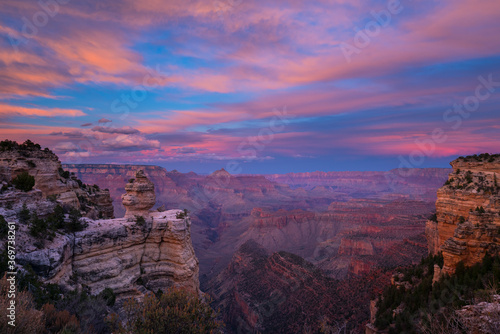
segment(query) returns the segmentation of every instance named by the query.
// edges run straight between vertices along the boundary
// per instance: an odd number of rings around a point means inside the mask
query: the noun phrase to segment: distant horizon
[[[76,166],[83,165],[93,165],[128,166],[136,166],[153,167],[157,167],[164,168],[168,172],[176,171],[180,173],[185,174],[193,172],[199,175],[209,175],[216,171],[223,169],[226,170],[224,166],[207,172],[198,172],[194,170],[180,170],[176,168],[171,168],[170,166],[166,166],[158,164],[145,164],[123,163],[80,163],[66,163],[62,161],[62,165],[72,165]],[[324,173],[337,172],[341,173],[344,172],[388,172],[399,168],[393,168],[385,170],[309,170],[305,171],[285,172],[278,172],[256,173],[240,173],[230,174],[235,176],[256,175],[267,175],[294,174],[305,173],[326,172]],[[450,165],[447,167],[421,167],[409,168],[412,169],[418,170],[421,169],[452,169]]]

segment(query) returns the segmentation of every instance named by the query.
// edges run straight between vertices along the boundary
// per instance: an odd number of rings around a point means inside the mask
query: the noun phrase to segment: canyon
[[[434,213],[437,189],[448,179],[451,169],[394,170],[389,172],[336,172],[296,175],[233,175],[222,169],[208,175],[170,171],[158,166],[103,165],[65,165],[64,167],[87,182],[98,183],[108,187],[116,202],[128,181],[139,168],[155,184],[156,206],[167,209],[175,207],[190,210],[193,246],[200,263],[200,288],[212,296],[214,307],[219,308],[229,332],[280,332],[276,326],[283,326],[282,332],[293,332],[303,325],[300,319],[314,319],[307,325],[314,331],[325,325],[334,328],[345,326],[357,332],[363,331],[363,321],[369,317],[369,301],[373,294],[380,293],[389,282],[392,268],[417,263],[428,253],[424,232],[426,221]],[[117,209],[120,215],[125,215],[125,207]],[[311,312],[299,315],[305,308]],[[283,295],[292,296],[281,301]]]
[[[115,201],[117,215],[123,215],[125,210],[121,208],[119,199],[127,181],[140,168],[155,185],[157,205],[167,208],[185,208],[191,212],[193,245],[200,261],[200,278],[202,285],[226,267],[234,254],[242,244],[251,239],[270,251],[287,251],[305,258],[329,273],[332,277],[343,278],[352,273],[360,274],[378,266],[386,267],[406,260],[417,261],[426,253],[426,244],[423,238],[425,222],[433,212],[437,189],[446,181],[450,169],[438,169],[394,170],[387,172],[335,172],[292,175],[232,175],[222,169],[209,175],[171,171],[155,166],[109,165],[88,165],[63,165],[67,169],[86,182],[97,183],[108,188]]]
[[[230,332],[291,332],[321,329],[363,331],[370,314],[369,300],[390,284],[393,268],[417,264],[428,253],[442,252],[445,263],[442,271],[450,274],[458,261],[474,264],[486,250],[494,252],[497,238],[498,200],[494,193],[497,168],[480,161],[460,159],[452,163],[453,169],[394,170],[387,172],[321,172],[274,175],[232,175],[222,168],[208,175],[170,171],[158,166],[112,165],[62,165],[53,153],[31,145],[0,151],[1,182],[6,188],[0,195],[0,213],[8,220],[16,220],[24,205],[42,217],[48,216],[57,205],[80,210],[85,229],[70,233],[59,231],[43,240],[30,235],[30,226],[19,223],[19,263],[32,268],[44,282],[57,284],[67,289],[78,288],[97,294],[108,288],[114,289],[120,303],[130,297],[139,298],[149,291],[165,290],[172,286],[211,296]],[[26,172],[35,177],[35,187],[27,193],[11,186],[14,177]]]

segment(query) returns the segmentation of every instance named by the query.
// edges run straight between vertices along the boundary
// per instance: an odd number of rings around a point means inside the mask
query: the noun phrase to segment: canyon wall
[[[317,190],[321,189],[334,190],[339,193],[347,194],[353,197],[369,197],[373,196],[379,198],[385,195],[390,195],[395,193],[405,195],[412,199],[429,200],[435,200],[436,194],[432,189],[436,183],[444,182],[450,170],[442,168],[434,168],[416,169],[394,169],[386,172],[368,171],[322,172],[322,171],[299,173],[275,174],[266,175],[266,178],[275,182],[286,184],[293,188],[301,188],[309,190]]]
[[[438,190],[438,198],[436,202],[436,218],[428,221],[426,225],[426,234],[428,241],[429,253],[435,254],[442,250],[444,260],[443,273],[453,273],[458,262],[463,261],[465,265],[470,266],[480,261],[488,251],[493,254],[500,250],[500,189],[497,180],[500,176],[500,155],[486,155],[462,157],[452,162],[453,171],[445,185]]]

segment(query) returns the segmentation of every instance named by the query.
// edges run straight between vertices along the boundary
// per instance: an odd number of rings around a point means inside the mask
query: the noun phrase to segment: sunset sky
[[[0,10],[0,139],[32,140],[50,148],[66,163],[125,163],[161,165],[167,168],[205,173],[224,167],[234,173],[276,173],[324,170],[387,170],[399,167],[446,167],[456,156],[486,152],[500,154],[500,0],[382,1],[341,0],[285,1],[237,0],[196,1],[126,0],[103,1],[51,0],[32,1],[1,0]]]

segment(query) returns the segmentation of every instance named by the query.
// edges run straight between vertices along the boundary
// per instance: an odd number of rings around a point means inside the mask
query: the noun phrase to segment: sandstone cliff
[[[88,227],[83,231],[72,234],[59,234],[51,241],[46,242],[43,248],[39,249],[33,246],[33,240],[27,236],[24,225],[20,225],[22,237],[18,237],[18,261],[24,265],[28,264],[47,282],[59,284],[71,289],[85,284],[94,295],[108,287],[113,289],[119,298],[141,295],[148,290],[156,292],[159,288],[165,291],[170,286],[182,287],[195,292],[199,292],[198,270],[198,262],[191,244],[189,219],[176,219],[177,210],[169,210],[164,212],[152,212],[143,225],[125,218],[93,221],[88,219]]]
[[[64,205],[75,207],[84,213],[89,217],[96,218],[114,218],[114,212],[111,198],[108,190],[103,190],[96,186],[91,186],[83,184],[76,176],[71,175],[69,171],[64,171],[58,157],[47,148],[42,150],[40,146],[29,141],[22,144],[10,141],[4,141],[0,143],[0,184],[4,184],[8,185],[15,177],[24,172],[26,172],[35,178],[35,188],[41,191],[43,198],[50,199]],[[14,204],[20,201],[14,200],[11,202]]]
[[[0,151],[0,178],[5,186],[17,174],[26,171],[35,177],[37,189],[26,192],[8,186],[0,192],[0,214],[8,221],[16,221],[16,255],[18,263],[26,268],[28,264],[44,282],[55,283],[71,290],[84,287],[96,295],[106,288],[112,288],[120,301],[128,297],[141,297],[148,291],[166,290],[173,285],[200,294],[198,262],[191,241],[191,218],[179,210],[148,211],[155,205],[154,187],[141,170],[136,172],[135,179],[127,185],[124,200],[126,207],[130,209],[127,217],[116,219],[106,219],[78,218],[80,211],[88,214],[89,200],[96,199],[111,205],[108,192],[101,193],[97,186],[84,188],[77,178],[66,177],[69,173],[59,173],[60,163],[56,156],[48,150],[42,150],[35,144],[27,148],[14,145],[10,149]],[[52,223],[55,218],[51,214],[57,204],[73,207],[71,213],[59,206],[61,227],[40,222],[45,215]],[[27,222],[20,219],[23,204],[33,212]],[[79,221],[81,228],[72,230],[66,228],[73,218]],[[0,240],[0,252],[6,248],[5,240]],[[72,196],[76,198],[74,202],[66,200]],[[107,194],[107,199],[98,198]],[[34,233],[35,223],[38,230]],[[87,197],[81,195],[86,191]]]
[[[486,252],[497,253],[500,249],[500,189],[497,180],[500,176],[500,155],[489,155],[485,154],[480,156],[462,157],[452,162],[453,171],[445,185],[438,190],[438,198],[436,204],[436,219],[429,220],[426,225],[426,232],[430,254],[437,254],[439,250],[443,252],[444,262],[443,273],[453,273],[458,262],[463,261],[465,265],[470,266],[480,261],[484,256]]]

